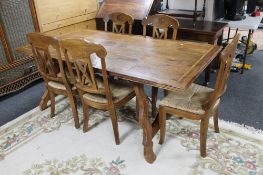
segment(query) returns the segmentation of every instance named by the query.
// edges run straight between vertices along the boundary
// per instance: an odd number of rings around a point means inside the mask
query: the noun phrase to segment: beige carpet
[[[50,118],[50,109],[43,111],[36,108],[4,126],[0,127],[0,175],[16,175],[20,174],[27,175],[96,175],[208,175],[214,175],[218,174],[223,175],[263,175],[263,134],[259,131],[249,129],[222,121],[219,122],[221,130],[219,134],[214,133],[213,128],[210,126],[208,134],[208,154],[206,158],[201,158],[199,154],[199,123],[183,120],[178,120],[174,117],[167,122],[167,137],[164,145],[158,145],[158,135],[153,139],[154,145],[154,151],[157,155],[157,159],[153,164],[149,164],[144,160],[142,142],[142,131],[133,117],[135,116],[135,102],[130,103],[125,108],[118,111],[118,116],[120,116],[119,127],[121,144],[117,146],[115,144],[110,120],[107,112],[95,110],[90,110],[90,128],[89,132],[84,134],[81,129],[78,130],[74,128],[69,105],[65,99],[57,100],[57,112],[54,118]],[[82,116],[81,108],[79,108],[79,115]]]

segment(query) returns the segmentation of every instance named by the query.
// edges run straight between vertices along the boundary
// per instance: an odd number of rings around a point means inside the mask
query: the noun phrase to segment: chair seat
[[[195,84],[192,84],[188,89],[183,92],[169,92],[169,94],[161,100],[160,105],[178,109],[196,114],[201,115],[205,114],[205,110],[201,107],[205,104],[206,104],[211,96],[214,89],[213,89],[203,86]],[[216,104],[216,106],[219,102],[219,99]]]
[[[114,103],[116,103],[120,101],[129,95],[133,92],[134,92],[134,88],[130,83],[126,81],[116,80],[111,80],[113,81],[109,81],[109,85],[110,89],[111,92],[113,97]],[[108,103],[108,101],[106,98],[106,96],[102,95],[95,94],[89,93],[87,93],[83,95],[83,98],[90,101],[100,103]],[[97,82],[97,84],[99,88],[103,88],[103,83],[101,79],[98,79]]]
[[[59,82],[51,81],[50,82],[49,80],[48,85],[53,88],[62,90],[66,90],[66,88],[64,84]],[[73,85],[72,90],[76,90],[76,87],[74,86]]]

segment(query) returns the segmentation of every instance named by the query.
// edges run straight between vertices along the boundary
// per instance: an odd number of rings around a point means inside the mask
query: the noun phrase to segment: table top
[[[228,27],[232,28],[236,28],[248,30],[251,29],[255,30],[258,29],[260,23],[263,17],[263,13],[261,12],[260,16],[254,17],[247,15],[249,14],[244,15],[247,17],[243,20],[239,21],[231,21],[224,19],[225,20],[220,20],[217,22],[224,22],[228,23]]]
[[[163,40],[146,37],[131,35],[125,35],[93,30],[84,30],[75,32],[59,36],[58,39],[77,38],[84,38],[90,41],[103,45],[107,51],[106,63],[109,74],[115,76],[131,81],[174,91],[186,89],[212,61],[218,54],[221,50],[221,47],[214,45],[184,41]],[[19,52],[23,52],[28,54],[32,53],[29,45],[16,50]],[[100,65],[94,62],[94,66],[99,69]]]

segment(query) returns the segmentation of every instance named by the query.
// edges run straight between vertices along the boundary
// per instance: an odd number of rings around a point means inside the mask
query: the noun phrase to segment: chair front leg
[[[116,113],[115,105],[113,104],[109,104],[109,111],[111,119],[114,132],[115,141],[116,145],[119,145],[120,143],[119,135],[118,126],[118,121]]]
[[[47,104],[50,99],[49,90],[46,88],[44,93],[42,97],[41,98],[41,102],[40,100],[39,106],[41,111],[45,110],[47,108]]]
[[[49,89],[49,93],[51,105],[51,117],[54,117],[55,115],[55,94],[50,90]]]
[[[160,135],[159,144],[163,144],[163,143],[165,139],[166,123],[166,112],[164,111],[164,107],[160,106],[159,111],[159,121],[160,131]]]
[[[214,126],[215,132],[217,133],[221,132],[219,131],[218,120],[218,114],[219,116],[218,108],[217,108],[213,116]]]
[[[72,110],[73,120],[74,118],[75,127],[76,129],[80,128],[79,117],[78,118],[77,103],[76,98],[74,97],[72,93],[68,93],[68,99]]]
[[[201,157],[206,157],[206,150],[207,134],[208,130],[209,118],[203,118],[205,119],[201,119],[200,134],[200,151]]]

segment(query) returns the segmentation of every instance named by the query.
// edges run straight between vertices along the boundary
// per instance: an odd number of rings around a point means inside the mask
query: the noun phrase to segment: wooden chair
[[[111,20],[113,24],[112,27],[112,32],[119,33],[125,34],[126,29],[125,27],[127,22],[129,26],[128,34],[132,34],[132,26],[134,21],[133,17],[124,13],[118,12],[115,13],[110,14],[106,16],[105,16],[103,20],[104,20],[105,24],[105,29],[106,33],[108,31],[107,27],[108,25],[108,21]]]
[[[230,74],[230,70],[232,62],[240,35],[238,33],[234,38],[232,42],[223,50],[220,56],[220,68],[217,76],[217,80],[215,85],[215,89],[213,89],[195,84],[192,84],[186,91],[182,92],[171,92],[165,97],[161,100],[159,110],[160,139],[159,142],[161,144],[164,142],[165,136],[166,114],[173,114],[177,116],[194,120],[201,120],[200,129],[200,152],[202,157],[206,157],[206,143],[208,127],[210,117],[213,116],[214,120],[214,124],[215,132],[219,133],[218,120],[218,109],[220,102],[220,97],[225,93],[227,86],[227,81]]]
[[[135,97],[134,87],[128,83],[124,81],[117,80],[109,81],[108,76],[106,69],[106,61],[105,61],[107,53],[105,49],[102,45],[92,43],[88,41],[81,39],[68,39],[66,40],[62,40],[61,43],[62,48],[69,66],[74,65],[75,69],[71,69],[70,74],[73,82],[74,81],[79,93],[80,98],[83,106],[84,120],[83,132],[87,132],[88,130],[89,112],[88,114],[89,107],[104,110],[108,110],[110,114],[111,119],[114,132],[115,140],[116,144],[120,144],[118,126],[116,112],[116,108],[122,107],[130,100]],[[101,70],[102,76],[97,75],[92,65],[101,65]]]
[[[160,14],[156,14],[158,15],[149,16],[143,19],[142,23],[143,27],[143,36],[146,36],[147,27],[148,25],[153,26],[153,30],[152,37],[154,38],[163,39],[167,39],[168,37],[168,29],[169,27],[173,29],[173,33],[172,38],[174,40],[176,40],[177,35],[177,31],[179,27],[179,21],[174,18],[167,15]]]
[[[146,36],[147,27],[148,25],[153,26],[153,31],[152,36],[153,38],[162,39],[167,39],[168,37],[168,29],[170,26],[173,30],[172,40],[176,40],[177,35],[177,31],[179,27],[179,21],[174,18],[167,15],[158,14],[158,15],[149,16],[143,19],[142,23],[143,25],[143,36]],[[152,87],[152,117],[155,117],[156,115],[156,105],[158,93],[158,88],[154,87]],[[168,91],[164,90],[164,94],[167,95]]]
[[[80,127],[77,109],[77,105],[76,100],[74,96],[74,90],[76,93],[76,88],[70,84],[66,76],[66,70],[63,64],[60,46],[59,41],[55,38],[39,33],[27,33],[27,38],[32,47],[32,49],[38,68],[38,70],[43,78],[45,83],[45,86],[48,91],[49,96],[51,101],[51,117],[55,116],[55,94],[58,94],[67,96],[72,110],[72,114],[74,119],[76,129]],[[56,54],[58,59],[54,60],[51,56],[51,52]]]

